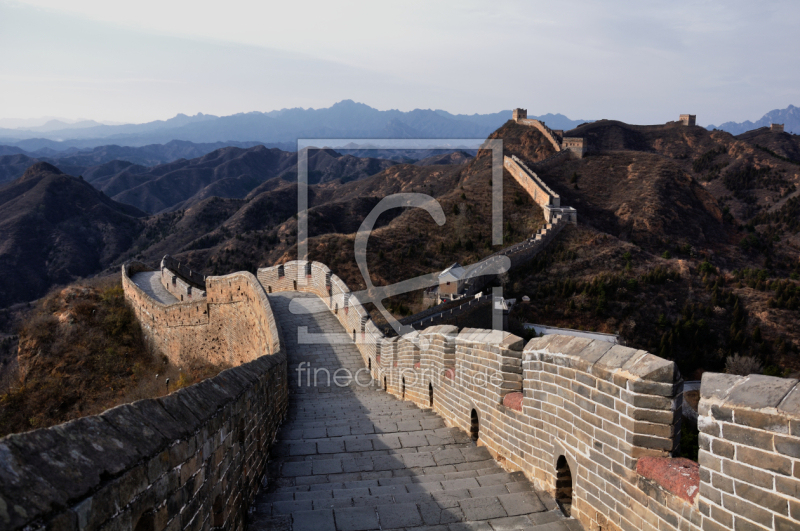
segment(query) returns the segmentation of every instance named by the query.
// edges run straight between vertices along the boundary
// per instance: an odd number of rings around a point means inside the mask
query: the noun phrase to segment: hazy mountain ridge
[[[300,138],[484,138],[504,123],[510,114],[509,110],[483,115],[455,115],[445,111],[416,109],[406,112],[395,110],[381,111],[351,100],[344,100],[328,108],[316,109],[283,109],[278,111],[242,113],[221,117],[199,113],[194,116],[178,115],[174,118],[141,124],[101,125],[90,127],[60,129],[49,133],[16,129],[0,129],[0,142],[28,149],[47,147],[54,149],[71,147],[94,147],[111,143],[134,146],[169,142],[176,139],[200,143],[227,142],[294,142]],[[571,120],[564,116],[548,114],[542,117],[553,129],[570,129],[585,120]]]
[[[785,132],[800,134],[800,108],[790,105],[784,109],[775,109],[767,113],[760,119],[755,122],[748,121],[740,122],[725,122],[718,126],[712,125],[706,127],[710,130],[717,129],[729,132],[734,135],[738,135],[756,129],[763,127],[768,127],[772,124],[785,124]]]

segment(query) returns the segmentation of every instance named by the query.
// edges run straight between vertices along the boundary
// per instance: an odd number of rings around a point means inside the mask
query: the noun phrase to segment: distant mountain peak
[[[43,173],[63,174],[63,172],[55,166],[46,162],[37,162],[29,167],[25,172],[21,178],[23,180],[37,175]]]
[[[767,127],[773,123],[784,124],[786,133],[800,133],[800,108],[790,104],[784,109],[774,109],[766,113],[759,120],[752,122],[748,120],[741,122],[726,122],[718,126],[711,124],[706,127],[710,130],[719,129],[737,135],[756,129],[763,127]]]

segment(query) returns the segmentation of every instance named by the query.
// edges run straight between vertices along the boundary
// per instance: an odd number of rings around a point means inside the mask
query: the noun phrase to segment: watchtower
[[[564,137],[562,144],[562,149],[572,152],[577,158],[582,158],[586,151],[586,143],[584,138],[580,137]]]
[[[785,124],[774,124],[774,123],[770,125],[770,131],[773,132],[785,132],[784,125]]]
[[[527,109],[517,108],[512,111],[512,119],[516,122],[517,122],[521,119],[527,119]]]
[[[696,115],[685,114],[681,114],[679,120],[683,125],[690,126],[695,126],[696,124]]]

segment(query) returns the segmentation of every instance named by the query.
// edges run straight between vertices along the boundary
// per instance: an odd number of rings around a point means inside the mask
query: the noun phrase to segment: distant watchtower
[[[785,132],[784,125],[785,124],[771,124],[770,127],[770,131],[773,132]]]
[[[517,108],[513,110],[512,115],[512,119],[516,122],[517,122],[521,119],[527,119],[527,109]]]
[[[685,114],[681,114],[679,120],[683,125],[688,126],[695,126],[696,124],[696,115]]]
[[[562,144],[562,149],[572,152],[577,158],[583,158],[586,151],[586,143],[584,138],[578,137],[564,137]]]

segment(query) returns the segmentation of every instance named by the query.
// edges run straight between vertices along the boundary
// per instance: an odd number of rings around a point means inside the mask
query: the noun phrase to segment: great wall
[[[504,331],[434,326],[399,337],[385,337],[344,282],[321,263],[300,261],[224,276],[200,278],[166,257],[157,272],[135,262],[122,266],[122,285],[153,350],[179,363],[192,355],[239,365],[212,378],[157,399],[142,400],[61,425],[0,438],[0,529],[96,530],[295,529],[327,530],[412,529],[648,530],[800,530],[800,390],[797,379],[704,373],[698,410],[700,463],[672,457],[681,440],[682,379],[673,363],[643,351],[592,339],[551,335],[527,342]],[[317,368],[361,370],[371,376],[373,385],[303,386],[307,362]]]

